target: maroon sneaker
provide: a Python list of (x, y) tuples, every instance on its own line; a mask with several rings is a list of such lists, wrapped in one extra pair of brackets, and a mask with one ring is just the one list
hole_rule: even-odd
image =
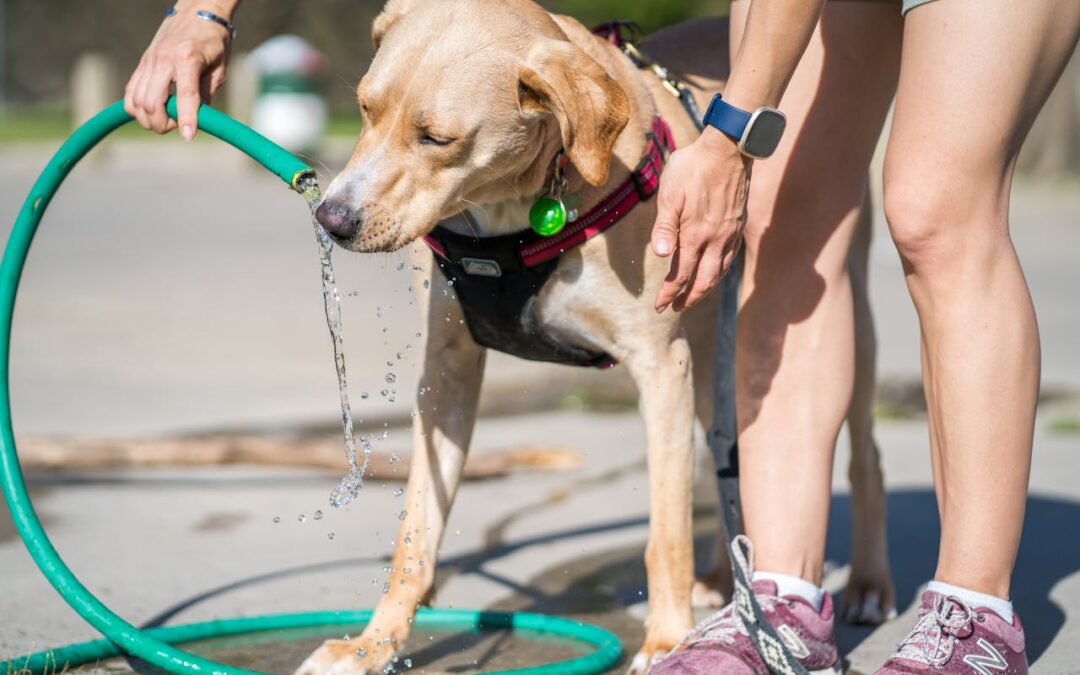
[(922, 597), (918, 620), (913, 630), (899, 646), (895, 653), (875, 675), (1027, 675), (1028, 670), (1023, 629), (1016, 614), (1011, 625), (994, 612), (985, 608), (973, 608), (957, 598), (926, 590)]
[[(663, 660), (651, 669), (650, 675), (769, 675), (769, 671), (756, 650), (732, 602), (702, 622)], [(839, 675), (838, 653), (834, 635), (834, 619), (831, 597), (826, 595), (820, 613), (800, 597), (778, 597), (776, 583), (762, 580), (752, 583), (753, 591), (764, 613), (789, 650), (812, 675)]]

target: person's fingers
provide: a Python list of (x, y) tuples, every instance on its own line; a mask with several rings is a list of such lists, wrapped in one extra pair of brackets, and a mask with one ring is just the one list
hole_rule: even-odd
[(132, 74), (125, 86), (124, 93), (124, 110), (133, 117), (135, 116), (134, 92), (141, 74), (141, 63)]
[(150, 128), (157, 133), (166, 133), (170, 118), (165, 111), (165, 104), (169, 94), (170, 86), (174, 78), (175, 72), (173, 64), (164, 62), (157, 62), (152, 72), (144, 79), (141, 95), (143, 109), (150, 124)]
[(663, 202), (659, 202), (656, 220), (653, 227), (651, 241), (653, 250), (658, 256), (667, 257), (675, 251), (678, 234), (679, 213), (676, 209)]
[(687, 283), (685, 291), (675, 298), (672, 305), (674, 310), (679, 311), (694, 306), (712, 290), (719, 282), (722, 275), (721, 268), (721, 255), (719, 247), (709, 246), (703, 253), (691, 278)]
[(197, 115), (201, 100), (202, 61), (196, 58), (185, 58), (179, 62), (176, 72), (176, 88), (177, 122), (180, 128), (180, 134), (184, 139), (189, 141), (195, 136), (197, 129)]
[(725, 247), (721, 256), (720, 265), (720, 278), (727, 274), (739, 253), (743, 243), (743, 233), (740, 229), (732, 238), (730, 244)]
[(693, 275), (699, 260), (701, 253), (699, 246), (687, 247), (684, 242), (677, 247), (676, 252), (672, 259), (671, 269), (661, 286), (655, 305), (656, 311), (663, 312), (682, 291)]
[(680, 312), (687, 307), (687, 297), (691, 289), (695, 284), (698, 277), (698, 270), (696, 267), (692, 272), (690, 277), (684, 285), (673, 299), (671, 305), (673, 311)]
[(203, 96), (204, 102), (208, 103), (212, 97), (225, 82), (227, 78), (227, 72), (226, 67), (223, 63), (209, 72), (208, 83), (204, 74), (204, 83), (207, 83), (203, 90)]
[[(142, 96), (143, 84), (146, 77), (146, 70), (145, 66), (141, 65), (129, 82), (125, 95), (125, 110), (135, 118), (139, 125), (146, 129), (150, 129), (149, 120), (143, 107), (143, 101)], [(130, 109), (128, 102), (130, 98)]]

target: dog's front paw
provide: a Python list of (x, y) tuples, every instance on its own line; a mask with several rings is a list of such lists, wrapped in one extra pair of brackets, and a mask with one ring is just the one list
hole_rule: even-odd
[(381, 673), (394, 654), (394, 649), (390, 644), (372, 644), (368, 641), (359, 638), (351, 640), (327, 640), (299, 666), (294, 675), (371, 675)]
[(669, 649), (652, 649), (644, 648), (633, 657), (627, 671), (627, 675), (646, 675), (651, 669), (668, 655)]
[(895, 593), (888, 571), (871, 575), (861, 575), (854, 569), (843, 594), (842, 607), (842, 615), (845, 621), (856, 624), (876, 625), (892, 619), (897, 615), (895, 604)]

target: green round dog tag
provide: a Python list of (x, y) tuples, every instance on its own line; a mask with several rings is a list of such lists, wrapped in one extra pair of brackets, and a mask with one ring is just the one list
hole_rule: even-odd
[(567, 220), (567, 211), (562, 201), (549, 196), (545, 196), (534, 203), (529, 212), (530, 225), (535, 232), (543, 236), (553, 236), (562, 230)]

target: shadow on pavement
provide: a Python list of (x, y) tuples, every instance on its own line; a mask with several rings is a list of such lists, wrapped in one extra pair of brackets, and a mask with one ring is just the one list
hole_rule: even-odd
[[(1080, 569), (1080, 538), (1075, 535), (1080, 518), (1080, 503), (1041, 496), (1029, 496), (1024, 531), (1012, 584), (1013, 599), (1025, 626), (1028, 659), (1034, 663), (1049, 646), (1065, 622), (1065, 611), (1050, 599), (1050, 592), (1059, 581)], [(938, 515), (935, 496), (931, 489), (893, 490), (887, 496), (889, 552), (897, 595), (897, 606), (900, 611), (917, 600), (916, 595), (921, 586), (932, 578), (936, 566), (939, 532)], [(851, 502), (847, 494), (833, 497), (826, 548), (826, 559), (843, 564), (847, 562), (851, 544), (850, 520)], [(848, 653), (872, 632), (873, 628), (840, 625), (838, 635), (841, 652)]]
[[(441, 575), (472, 573), (504, 585), (510, 593), (492, 609), (544, 612), (573, 617), (609, 628), (622, 637), (628, 654), (632, 655), (643, 638), (641, 620), (626, 610), (647, 600), (642, 545), (603, 551), (555, 564), (527, 582), (506, 578), (488, 569), (487, 564), (513, 552), (558, 541), (647, 525), (644, 517), (629, 518), (553, 532), (445, 558), (440, 564)], [(1026, 522), (1013, 584), (1014, 601), (1025, 622), (1029, 659), (1034, 663), (1054, 640), (1065, 620), (1065, 610), (1050, 599), (1050, 591), (1061, 580), (1080, 569), (1080, 538), (1068, 535), (1080, 520), (1080, 503), (1034, 495), (1029, 498)], [(888, 496), (888, 540), (899, 609), (903, 609), (916, 600), (916, 593), (932, 576), (937, 556), (939, 527), (934, 492), (929, 489), (893, 490)], [(472, 651), (471, 665), (483, 665), (493, 654), (506, 650), (508, 635), (476, 635), (444, 636), (413, 651), (417, 664), (443, 659), (456, 650)], [(160, 613), (147, 625), (160, 625), (186, 609), (236, 589), (278, 579), (370, 562), (372, 558), (340, 560), (281, 570), (240, 580), (186, 599)], [(851, 500), (846, 494), (832, 497), (826, 559), (842, 566), (849, 560)], [(842, 653), (848, 653), (875, 631), (873, 627), (838, 625), (838, 641)], [(709, 550), (709, 537), (698, 537), (695, 550)], [(703, 521), (714, 519), (708, 515), (698, 521), (698, 532), (711, 531)]]

